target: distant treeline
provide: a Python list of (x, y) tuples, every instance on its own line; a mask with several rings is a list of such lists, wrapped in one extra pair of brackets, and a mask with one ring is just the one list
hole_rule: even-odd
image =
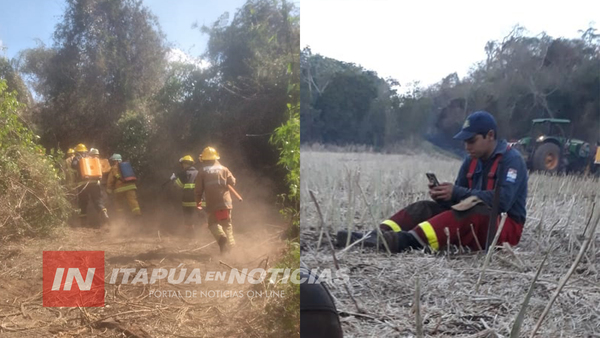
[(517, 27), (501, 41), (490, 41), (484, 46), (488, 58), (475, 64), (468, 75), (461, 79), (454, 72), (433, 86), (422, 88), (415, 84), (407, 93), (399, 94), (397, 80), (379, 78), (376, 73), (356, 65), (313, 54), (307, 47), (301, 53), (301, 143), (364, 144), (381, 149), (412, 138), (426, 138), (437, 144), (460, 149), (460, 144), (452, 141), (451, 136), (460, 128), (465, 117), (471, 112), (482, 109), (491, 112), (497, 119), (499, 126), (499, 137), (510, 139), (520, 138), (528, 132), (533, 118), (567, 118), (573, 121), (573, 136), (592, 143), (600, 139), (600, 36), (594, 28), (588, 28), (579, 39), (556, 39), (544, 34), (537, 36), (526, 36), (522, 27)]

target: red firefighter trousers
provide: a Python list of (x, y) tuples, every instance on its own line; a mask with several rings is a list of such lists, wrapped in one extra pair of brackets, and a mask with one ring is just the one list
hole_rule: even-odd
[[(421, 201), (412, 204), (401, 210), (388, 219), (380, 224), (381, 230), (410, 231), (423, 245), (428, 246), (435, 250), (443, 249), (447, 246), (449, 234), (449, 243), (453, 245), (461, 245), (476, 250), (485, 249), (490, 211), (490, 208), (482, 204), (477, 205), (467, 211), (459, 211), (444, 208), (434, 201)], [(523, 225), (508, 217), (496, 245), (506, 242), (513, 246), (519, 243), (523, 229)]]

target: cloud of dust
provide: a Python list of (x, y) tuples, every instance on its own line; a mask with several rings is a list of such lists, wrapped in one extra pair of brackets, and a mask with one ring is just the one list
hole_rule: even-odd
[[(278, 184), (270, 168), (257, 169), (249, 164), (241, 149), (233, 150), (217, 148), (221, 157), (220, 162), (230, 170), (236, 179), (236, 189), (243, 198), (241, 203), (232, 195), (233, 202), (232, 221), (237, 248), (231, 253), (242, 261), (259, 253), (269, 251), (280, 246), (279, 236), (286, 228), (286, 222), (279, 213), (279, 208), (276, 204)], [(181, 203), (181, 190), (168, 180), (173, 172), (178, 173), (181, 169), (178, 162), (179, 158), (188, 154), (196, 159), (204, 146), (198, 146), (196, 152), (171, 152), (162, 160), (155, 160), (152, 171), (144, 181), (138, 181), (137, 194), (143, 216), (139, 219), (128, 217), (119, 219), (114, 205), (107, 200), (107, 206), (111, 220), (108, 236), (117, 239), (151, 236), (157, 237), (159, 230), (162, 237), (169, 236), (188, 243), (191, 236), (203, 243), (214, 240), (208, 229), (206, 214), (200, 211), (195, 218), (195, 231), (193, 236), (183, 223), (183, 215)], [(163, 144), (161, 148), (167, 149), (168, 145)], [(199, 169), (199, 162), (194, 165)]]

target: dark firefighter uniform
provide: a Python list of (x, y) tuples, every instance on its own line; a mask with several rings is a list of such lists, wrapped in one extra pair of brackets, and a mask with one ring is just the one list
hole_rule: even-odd
[(105, 223), (108, 222), (109, 217), (101, 195), (100, 179), (88, 179), (82, 178), (79, 169), (79, 161), (86, 156), (87, 148), (82, 144), (78, 144), (75, 149), (76, 152), (75, 156), (71, 162), (71, 166), (76, 172), (78, 183), (77, 189), (78, 203), (80, 211), (80, 218), (83, 225), (87, 222), (87, 206), (89, 201), (91, 200), (95, 209), (100, 213)]
[(176, 175), (175, 184), (183, 189), (182, 198), (182, 204), (184, 220), (184, 224), (188, 227), (193, 228), (193, 220), (194, 216), (198, 211), (196, 206), (194, 190), (195, 188), (195, 181), (198, 174), (198, 170), (193, 166), (191, 166)]

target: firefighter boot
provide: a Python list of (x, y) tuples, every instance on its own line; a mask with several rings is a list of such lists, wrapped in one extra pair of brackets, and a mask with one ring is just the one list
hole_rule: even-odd
[(219, 237), (218, 241), (217, 241), (219, 245), (221, 254), (227, 253), (229, 251), (229, 247), (228, 240), (226, 236), (222, 236), (220, 237)]
[[(347, 242), (348, 236), (348, 231), (346, 230), (341, 230), (337, 232), (336, 237), (336, 241), (335, 245), (339, 248), (341, 248), (345, 247)], [(363, 237), (363, 233), (353, 232), (351, 233), (350, 244), (351, 244), (355, 242)]]
[[(416, 238), (413, 233), (404, 231), (398, 232), (387, 231), (383, 233), (383, 237), (389, 248), (391, 253), (396, 253), (404, 251), (410, 249), (422, 249), (423, 247)], [(385, 250), (384, 244), (380, 244), (380, 250)]]
[(105, 209), (103, 207), (101, 215), (103, 225), (104, 224), (109, 224), (109, 218), (106, 207)]
[[(378, 235), (376, 231), (372, 231), (368, 236), (370, 236), (364, 240), (362, 244), (365, 247), (370, 247), (374, 248), (378, 245), (381, 250), (385, 250), (385, 245), (382, 243), (385, 241), (390, 249), (391, 252), (395, 252), (393, 248), (395, 248), (398, 246), (396, 233), (391, 231), (382, 231), (383, 239), (380, 237), (378, 240)], [(353, 242), (363, 237), (361, 233), (353, 233), (352, 235), (351, 242)], [(343, 241), (343, 246), (345, 243)]]
[(79, 222), (81, 227), (87, 227), (88, 225), (87, 215), (83, 214), (84, 215), (80, 214), (79, 217)]

